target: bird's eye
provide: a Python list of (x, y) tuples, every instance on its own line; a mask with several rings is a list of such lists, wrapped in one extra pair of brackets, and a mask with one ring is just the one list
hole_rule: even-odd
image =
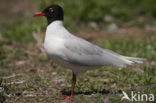
[(53, 12), (53, 9), (51, 8), (49, 8), (49, 12)]

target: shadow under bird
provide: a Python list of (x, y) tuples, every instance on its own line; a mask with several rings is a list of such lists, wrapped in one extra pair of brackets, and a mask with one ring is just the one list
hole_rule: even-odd
[(39, 16), (44, 16), (47, 18), (48, 24), (46, 31), (45, 39), (44, 44), (44, 48), (48, 56), (56, 63), (64, 67), (71, 69), (73, 73), (72, 84), (72, 89), (71, 94), (70, 96), (66, 95), (63, 95), (62, 100), (69, 99), (74, 96), (74, 90), (76, 82), (76, 74), (84, 72), (98, 67), (105, 66), (111, 66), (126, 67), (126, 65), (131, 65), (134, 63), (142, 63), (146, 59), (140, 58), (123, 56), (112, 51), (107, 49), (100, 48), (100, 47), (89, 42), (72, 34), (65, 28), (63, 23), (64, 17), (63, 9), (58, 5), (51, 5), (42, 11), (34, 14), (34, 17)]

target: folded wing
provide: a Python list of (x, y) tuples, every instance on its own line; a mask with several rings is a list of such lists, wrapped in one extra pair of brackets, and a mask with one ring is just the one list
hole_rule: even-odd
[(143, 63), (141, 62), (145, 59), (140, 58), (130, 57), (123, 56), (116, 53), (110, 50), (104, 49), (101, 48), (93, 44), (92, 44), (85, 40), (80, 38), (75, 37), (73, 38), (72, 36), (72, 39), (70, 39), (64, 43), (65, 50), (63, 50), (64, 54), (64, 60), (77, 65), (90, 66), (104, 66), (109, 65), (121, 67), (125, 67), (126, 65), (130, 65), (134, 63)]

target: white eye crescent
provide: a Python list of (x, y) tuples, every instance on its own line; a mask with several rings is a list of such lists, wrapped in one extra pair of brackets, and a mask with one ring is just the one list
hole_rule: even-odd
[(49, 8), (49, 12), (53, 12), (53, 9), (51, 8)]

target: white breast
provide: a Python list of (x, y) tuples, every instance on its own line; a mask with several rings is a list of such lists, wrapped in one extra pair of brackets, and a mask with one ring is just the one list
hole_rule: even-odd
[(49, 57), (55, 62), (60, 65), (63, 66), (70, 68), (69, 67), (69, 63), (65, 61), (62, 59), (64, 56), (63, 52), (62, 51), (63, 47), (64, 49), (64, 38), (66, 31), (65, 32), (63, 25), (62, 27), (63, 23), (60, 21), (56, 21), (54, 22), (47, 27), (45, 39), (44, 44), (44, 48), (48, 56)]

